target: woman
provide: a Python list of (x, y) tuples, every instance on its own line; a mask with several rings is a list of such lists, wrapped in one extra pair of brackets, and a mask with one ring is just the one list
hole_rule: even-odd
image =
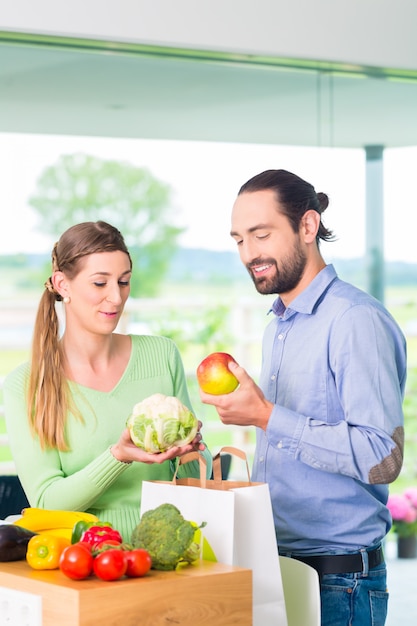
[[(21, 482), (32, 506), (38, 508), (88, 511), (109, 522), (128, 540), (139, 519), (141, 485), (143, 480), (168, 480), (172, 479), (175, 458), (193, 450), (200, 450), (207, 460), (207, 471), (211, 473), (211, 456), (198, 434), (191, 444), (157, 454), (149, 454), (136, 447), (131, 440), (126, 421), (136, 403), (155, 393), (174, 396), (191, 409), (182, 361), (174, 343), (165, 337), (124, 335), (115, 332), (129, 294), (132, 262), (121, 233), (109, 224), (100, 221), (82, 223), (69, 228), (55, 245), (52, 252), (52, 272), (40, 301), (34, 329), (31, 363), (22, 364), (6, 378), (4, 386), (5, 415), (11, 450)], [(65, 329), (60, 331), (55, 301), (62, 301), (65, 309)], [(198, 462), (180, 465), (180, 472), (198, 475)]]

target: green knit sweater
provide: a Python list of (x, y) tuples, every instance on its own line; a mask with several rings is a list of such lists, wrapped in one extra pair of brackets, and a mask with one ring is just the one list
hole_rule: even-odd
[[(70, 451), (42, 450), (37, 439), (32, 436), (28, 423), (25, 393), (30, 364), (25, 363), (8, 375), (4, 384), (4, 396), (6, 423), (12, 455), (22, 484), (31, 506), (48, 509), (81, 510), (94, 513), (103, 521), (109, 521), (121, 532), (124, 540), (129, 541), (133, 529), (139, 521), (142, 480), (170, 480), (172, 476), (172, 465), (169, 461), (163, 464), (123, 463), (115, 459), (110, 452), (110, 446), (117, 442), (134, 405), (154, 393), (175, 396), (192, 410), (187, 388), (183, 365), (175, 344), (167, 338), (152, 336), (132, 336), (132, 350), (129, 362), (123, 375), (112, 391), (102, 392), (71, 382), (70, 387), (77, 405), (84, 419), (84, 423), (69, 414), (67, 429)], [(179, 475), (199, 476), (198, 462), (180, 465)], [(211, 454), (205, 449), (204, 454), (207, 464), (207, 474), (211, 474)]]

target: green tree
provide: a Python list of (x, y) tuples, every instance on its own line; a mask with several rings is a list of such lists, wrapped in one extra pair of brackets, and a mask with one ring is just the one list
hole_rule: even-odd
[(101, 159), (88, 155), (79, 153), (61, 156), (55, 164), (45, 169), (38, 180), (36, 190), (29, 200), (40, 216), (40, 229), (57, 237), (69, 227), (79, 222), (103, 220), (115, 225), (123, 234), (131, 253), (134, 267), (131, 292), (133, 297), (155, 295), (167, 271), (171, 257), (178, 247), (177, 238), (184, 229), (169, 223), (172, 213), (170, 186), (154, 178), (148, 169), (136, 167), (129, 163)]

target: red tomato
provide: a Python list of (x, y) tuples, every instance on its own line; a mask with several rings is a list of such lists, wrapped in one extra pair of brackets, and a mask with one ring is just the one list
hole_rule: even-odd
[(122, 545), (119, 541), (113, 540), (106, 540), (94, 545), (94, 552), (101, 552), (105, 550), (117, 548), (118, 546), (118, 549), (122, 549)]
[(125, 551), (125, 557), (127, 562), (127, 566), (126, 575), (129, 577), (142, 577), (150, 570), (152, 563), (151, 557), (149, 553), (144, 549), (133, 549), (135, 550)]
[(61, 572), (68, 577), (75, 580), (81, 580), (86, 578), (93, 572), (93, 556), (90, 548), (88, 545), (80, 543), (75, 543), (65, 548), (61, 555), (59, 565)]
[(125, 556), (125, 551), (118, 549), (110, 549), (102, 552), (94, 558), (93, 569), (96, 576), (105, 581), (111, 581), (119, 579), (126, 573), (127, 567), (127, 562)]

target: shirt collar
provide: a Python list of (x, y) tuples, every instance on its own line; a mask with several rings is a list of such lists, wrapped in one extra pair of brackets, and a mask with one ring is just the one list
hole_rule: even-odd
[(322, 269), (309, 284), (291, 303), (289, 307), (286, 308), (280, 297), (275, 300), (270, 310), (277, 316), (282, 317), (285, 315), (286, 318), (291, 314), (295, 312), (306, 314), (312, 314), (317, 303), (332, 282), (337, 278), (337, 274), (332, 264), (328, 264)]

